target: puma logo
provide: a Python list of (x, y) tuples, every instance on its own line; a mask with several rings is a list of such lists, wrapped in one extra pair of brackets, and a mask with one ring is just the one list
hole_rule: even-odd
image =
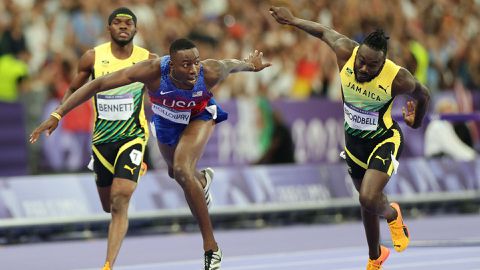
[(390, 159), (388, 158), (384, 159), (381, 157), (377, 155), (374, 157), (382, 161), (383, 165), (387, 165), (384, 163)]
[(384, 91), (385, 91), (386, 94), (387, 92), (387, 90), (389, 86), (388, 85), (385, 89), (383, 86), (379, 85), (377, 86)]
[(138, 167), (134, 167), (132, 168), (128, 165), (124, 165), (124, 167), (125, 169), (130, 171), (133, 176), (134, 174), (134, 170)]

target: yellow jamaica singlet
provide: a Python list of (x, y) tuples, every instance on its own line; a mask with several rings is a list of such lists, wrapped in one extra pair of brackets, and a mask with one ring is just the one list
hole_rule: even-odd
[(393, 123), (391, 115), (391, 111), (393, 100), (391, 93), (393, 81), (401, 67), (387, 59), (381, 71), (375, 78), (368, 82), (360, 83), (356, 81), (354, 73), (354, 64), (357, 53), (359, 47), (357, 46), (348, 60), (341, 70), (340, 75), (342, 87), (344, 108), (344, 124), (345, 132), (350, 135), (358, 138), (371, 139), (383, 136), (392, 127)]
[[(139, 138), (148, 139), (148, 132), (147, 123), (144, 112), (143, 99), (144, 90), (143, 83), (136, 82), (131, 84), (98, 93), (93, 97), (95, 116), (95, 122), (92, 142), (94, 145), (104, 143), (115, 142), (131, 138)], [(133, 51), (130, 57), (126, 59), (119, 59), (114, 56), (111, 51), (111, 43), (107, 42), (94, 48), (95, 52), (95, 60), (93, 74), (93, 78), (97, 78), (104, 75), (117, 71), (149, 58), (149, 51), (138, 46), (134, 46)]]

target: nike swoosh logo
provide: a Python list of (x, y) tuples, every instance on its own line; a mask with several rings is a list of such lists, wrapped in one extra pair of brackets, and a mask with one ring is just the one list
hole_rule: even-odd
[(168, 91), (166, 92), (160, 91), (160, 95), (164, 95), (172, 92), (174, 91)]

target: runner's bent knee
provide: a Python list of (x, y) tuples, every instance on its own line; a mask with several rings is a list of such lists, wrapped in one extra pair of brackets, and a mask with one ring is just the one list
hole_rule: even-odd
[(189, 182), (186, 181), (192, 181), (194, 178), (193, 170), (192, 170), (186, 166), (182, 165), (175, 165), (173, 168), (173, 172), (175, 180), (183, 187), (184, 186)]
[(377, 204), (379, 200), (379, 195), (371, 192), (360, 192), (359, 199), (361, 206), (366, 209), (371, 211), (375, 211), (376, 207), (377, 209)]

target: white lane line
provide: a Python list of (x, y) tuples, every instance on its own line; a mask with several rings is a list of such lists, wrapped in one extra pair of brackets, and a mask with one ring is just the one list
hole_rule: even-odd
[[(429, 261), (410, 263), (403, 263), (392, 265), (388, 265), (388, 261), (383, 267), (385, 270), (396, 269), (413, 269), (417, 270), (420, 266), (428, 266), (424, 269), (433, 269), (432, 265), (433, 266), (439, 266), (439, 265), (443, 266), (456, 265), (464, 263), (475, 263), (480, 262), (480, 258), (462, 258), (458, 259), (449, 259), (443, 260)], [(342, 268), (336, 270), (358, 270), (358, 266), (354, 268)], [(455, 267), (437, 268), (442, 270), (447, 269), (456, 269)]]
[[(228, 267), (222, 267), (226, 270), (253, 269), (260, 269), (277, 268), (307, 265), (324, 265), (344, 262), (361, 261), (365, 261), (366, 255), (359, 255), (342, 257), (341, 253), (345, 253), (355, 251), (361, 252), (366, 247), (352, 247), (348, 248), (340, 248), (301, 251), (251, 255), (246, 255), (230, 257), (226, 257), (223, 265), (228, 264), (232, 264), (232, 262), (251, 262), (253, 265), (248, 265)], [(415, 249), (415, 252), (406, 252), (401, 254), (395, 259), (404, 261), (413, 258), (434, 255), (440, 259), (445, 255), (449, 257), (455, 257), (454, 254), (463, 254), (470, 251), (475, 254), (473, 258), (467, 257), (463, 259), (451, 259), (447, 261), (437, 260), (434, 262), (397, 263), (393, 265), (388, 265), (388, 260), (385, 267), (390, 269), (413, 266), (411, 267), (438, 264), (445, 264), (445, 262), (461, 262), (480, 261), (480, 258), (476, 258), (477, 250), (465, 250), (462, 248), (441, 248), (439, 249), (429, 249), (423, 250)], [(166, 267), (184, 266), (201, 264), (201, 257), (197, 260), (191, 260), (142, 264), (127, 266), (116, 266), (115, 268), (121, 270), (129, 270)], [(326, 255), (327, 254), (332, 254), (331, 258), (324, 258), (320, 259), (295, 261), (295, 257), (302, 256)], [(254, 259), (271, 259), (277, 263), (267, 263), (255, 264)], [(96, 270), (99, 268), (89, 268), (87, 269), (77, 269), (80, 270)], [(338, 270), (353, 270), (353, 268), (346, 268)], [(283, 258), (282, 262), (278, 262), (278, 258)], [(334, 255), (336, 252), (340, 254)]]

